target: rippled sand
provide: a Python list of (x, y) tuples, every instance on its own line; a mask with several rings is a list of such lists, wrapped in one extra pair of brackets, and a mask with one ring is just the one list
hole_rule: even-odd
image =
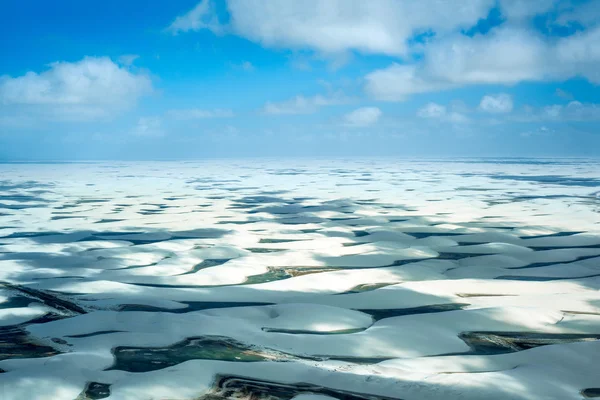
[(230, 398), (319, 400), (324, 398), (429, 400), (479, 399), (583, 399), (600, 395), (600, 161), (577, 159), (543, 160), (453, 160), (401, 161), (390, 159), (356, 160), (252, 160), (191, 162), (44, 164), (0, 164), (0, 399), (219, 399)]

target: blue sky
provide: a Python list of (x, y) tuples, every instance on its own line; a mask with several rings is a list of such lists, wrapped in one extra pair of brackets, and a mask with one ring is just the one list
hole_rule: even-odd
[(357, 156), (392, 155), (413, 157), (467, 156), (600, 156), (600, 2), (596, 0), (419, 0), (278, 0), (130, 1), (4, 0), (0, 6), (0, 160), (67, 159), (162, 159), (255, 156)]

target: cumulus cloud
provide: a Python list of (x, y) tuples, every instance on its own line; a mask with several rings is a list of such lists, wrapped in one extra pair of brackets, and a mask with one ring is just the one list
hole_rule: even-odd
[(219, 23), (212, 0), (204, 0), (190, 11), (176, 18), (168, 29), (174, 33), (207, 29), (216, 33), (227, 32), (241, 36), (269, 47), (278, 47), (310, 49), (325, 53), (337, 53), (353, 50), (368, 53), (395, 55), (405, 55), (408, 50), (407, 41), (416, 34), (427, 31), (446, 32), (474, 25), (481, 18), (485, 18), (490, 8), (495, 4), (495, 0), (474, 0), (459, 3), (441, 0), (306, 0), (301, 2), (296, 0), (227, 0), (230, 21), (227, 25)]
[(469, 121), (467, 117), (462, 114), (458, 112), (453, 111), (449, 111), (446, 106), (442, 105), (432, 102), (431, 102), (420, 108), (417, 112), (417, 116), (421, 118), (430, 119), (442, 120), (451, 122), (456, 123), (465, 123)]
[(487, 95), (482, 98), (479, 105), (479, 110), (490, 113), (510, 113), (513, 109), (513, 102), (512, 98), (509, 94), (503, 93), (493, 95)]
[(568, 119), (575, 120), (600, 120), (600, 105), (591, 103), (582, 103), (578, 101), (571, 101), (567, 106), (561, 109), (561, 113)]
[[(228, 17), (226, 23), (219, 20), (213, 0), (203, 0), (188, 12), (176, 18), (168, 29), (174, 33), (207, 29), (219, 34), (233, 34), (272, 48), (286, 48), (315, 51), (329, 59), (342, 59), (350, 51), (372, 54), (383, 54), (403, 59), (386, 68), (374, 71), (365, 77), (365, 91), (378, 100), (401, 101), (414, 94), (446, 90), (468, 85), (496, 84), (511, 85), (524, 81), (553, 81), (581, 77), (600, 84), (600, 44), (599, 7), (592, 2), (574, 6), (570, 0), (476, 0), (460, 2), (440, 0), (309, 0), (302, 2), (294, 0), (226, 0)], [(547, 13), (550, 25), (581, 24), (589, 28), (566, 37), (554, 38), (542, 34), (523, 21)], [(496, 5), (506, 21), (485, 34), (468, 35), (463, 32), (485, 18)], [(269, 113), (297, 113), (313, 109), (309, 99), (298, 97), (285, 104), (268, 104), (265, 111)]]
[(571, 101), (566, 106), (562, 105), (555, 105), (547, 106), (542, 109), (542, 112), (536, 115), (541, 119), (559, 120), (568, 121), (591, 121), (600, 120), (600, 105), (591, 103), (582, 103), (578, 101)]
[(139, 97), (152, 91), (151, 80), (147, 75), (133, 72), (127, 67), (118, 65), (108, 58), (87, 57), (76, 63), (56, 62), (49, 65), (49, 69), (41, 73), (29, 72), (22, 76), (16, 77), (4, 76), (0, 77), (0, 103), (14, 107), (21, 111), (43, 116), (52, 116), (53, 118), (87, 120), (109, 117), (133, 106)]
[(262, 109), (262, 113), (274, 115), (293, 114), (308, 114), (316, 112), (319, 107), (346, 104), (352, 100), (346, 96), (341, 92), (334, 92), (326, 96), (322, 95), (317, 95), (310, 97), (299, 95), (287, 100), (280, 102), (267, 102)]
[(382, 111), (376, 107), (362, 107), (344, 115), (343, 120), (343, 124), (350, 127), (364, 127), (376, 124), (382, 115)]
[(172, 118), (179, 120), (205, 119), (214, 118), (229, 118), (234, 116), (233, 110), (228, 109), (217, 109), (209, 110), (193, 108), (191, 109), (175, 109), (167, 111), (167, 115)]
[[(229, 17), (225, 24), (219, 20), (213, 0), (204, 0), (191, 10), (175, 19), (169, 29), (175, 33), (207, 29), (219, 34), (226, 33), (240, 36), (268, 47), (310, 50), (335, 58), (349, 51), (387, 55), (404, 59), (402, 63), (395, 63), (387, 68), (375, 71), (366, 76), (366, 90), (372, 97), (382, 100), (401, 101), (413, 94), (450, 89), (466, 85), (497, 84), (511, 85), (524, 81), (564, 80), (574, 77), (581, 77), (600, 84), (600, 28), (599, 24), (600, 8), (592, 1), (580, 4), (567, 0), (475, 0), (462, 2), (439, 0), (308, 0), (301, 2), (294, 0), (225, 0)], [(578, 23), (590, 28), (566, 37), (552, 38), (541, 34), (523, 21), (547, 13), (550, 25)], [(463, 32), (485, 18), (496, 5), (506, 21), (486, 34), (467, 35)], [(420, 57), (411, 58), (416, 52)]]
[(510, 85), (525, 81), (538, 81), (561, 80), (579, 76), (583, 77), (594, 83), (600, 83), (600, 27), (556, 40), (551, 41), (525, 29), (514, 27), (500, 27), (486, 35), (478, 35), (471, 37), (461, 34), (451, 35), (426, 45), (421, 63), (404, 65), (395, 63), (386, 68), (372, 72), (366, 76), (366, 92), (375, 98), (383, 100), (400, 101), (413, 94), (443, 90), (469, 85), (486, 84), (501, 84)]

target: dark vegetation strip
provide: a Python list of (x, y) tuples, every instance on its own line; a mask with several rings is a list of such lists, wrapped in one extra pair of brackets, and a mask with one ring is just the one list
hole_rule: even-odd
[(485, 355), (511, 353), (547, 345), (561, 344), (584, 341), (594, 341), (600, 339), (600, 333), (596, 334), (561, 334), (530, 332), (463, 332), (459, 336), (472, 350), (471, 354)]
[(37, 319), (21, 324), (4, 327), (0, 327), (0, 360), (11, 359), (18, 359), (48, 357), (59, 354), (60, 352), (51, 347), (37, 343), (30, 337), (25, 329), (27, 325), (37, 323), (43, 323), (58, 319), (56, 316), (44, 316)]
[(387, 309), (356, 309), (358, 311), (371, 315), (374, 319), (376, 321), (388, 318), (410, 315), (435, 313), (461, 310), (470, 305), (466, 303), (450, 303), (448, 304), (443, 304), (409, 308)]
[(113, 351), (115, 362), (108, 370), (119, 370), (131, 372), (145, 372), (163, 369), (172, 366), (191, 360), (217, 360), (237, 362), (254, 362), (272, 360), (282, 361), (300, 358), (286, 353), (272, 350), (263, 350), (227, 337), (215, 336), (205, 336), (203, 337), (189, 338), (181, 342), (165, 347), (116, 347)]
[(0, 285), (17, 292), (20, 292), (28, 296), (36, 299), (48, 306), (55, 309), (72, 314), (83, 314), (87, 313), (87, 310), (69, 300), (59, 296), (56, 294), (40, 290), (27, 287), (23, 285), (18, 285), (0, 281)]
[(88, 382), (84, 391), (83, 395), (83, 399), (88, 400), (100, 400), (109, 397), (111, 393), (110, 390), (111, 385), (97, 382)]
[(397, 397), (377, 396), (369, 394), (328, 388), (312, 384), (299, 382), (297, 383), (283, 383), (252, 379), (243, 377), (231, 376), (217, 376), (216, 385), (215, 390), (211, 394), (203, 396), (201, 400), (221, 400), (237, 398), (260, 399), (287, 400), (302, 394), (315, 394), (327, 396), (340, 400), (401, 400)]

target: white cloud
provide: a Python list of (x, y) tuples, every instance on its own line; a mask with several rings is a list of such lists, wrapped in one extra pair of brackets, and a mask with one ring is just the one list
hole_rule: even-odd
[(162, 122), (161, 118), (157, 117), (140, 117), (136, 125), (133, 129), (131, 133), (136, 136), (153, 137), (159, 137), (164, 135), (164, 132), (162, 128)]
[(365, 90), (372, 97), (383, 100), (402, 101), (412, 94), (444, 90), (467, 85), (486, 84), (501, 84), (510, 85), (525, 81), (565, 80), (572, 77), (581, 76), (595, 83), (600, 83), (600, 27), (552, 42), (524, 29), (512, 27), (500, 27), (488, 34), (470, 37), (460, 34), (452, 35), (433, 42), (425, 47), (422, 61), (417, 64), (402, 65), (394, 63), (389, 67), (367, 74)]
[(583, 121), (588, 120), (600, 120), (600, 104), (583, 103), (576, 101), (571, 101), (566, 107), (562, 109), (562, 113), (565, 118), (573, 120), (579, 120)]
[(520, 23), (524, 20), (540, 14), (550, 13), (546, 22), (546, 28), (552, 29), (556, 26), (568, 26), (575, 23), (584, 26), (591, 26), (600, 23), (600, 3), (595, 0), (587, 0), (582, 1), (578, 0), (499, 0), (499, 8), (503, 17), (507, 18), (510, 23)]
[[(213, 0), (204, 0), (192, 10), (176, 19), (169, 29), (174, 32), (208, 29), (219, 34), (224, 33), (238, 35), (268, 47), (316, 51), (324, 60), (346, 60), (349, 51), (402, 57), (404, 61), (366, 75), (366, 92), (376, 99), (392, 101), (401, 101), (414, 94), (451, 89), (467, 85), (497, 84), (512, 85), (524, 81), (554, 81), (581, 77), (600, 84), (600, 28), (598, 18), (600, 7), (588, 4), (573, 6), (571, 0), (475, 0), (462, 2), (441, 0), (307, 0), (303, 2), (295, 0), (225, 0), (230, 20), (225, 24), (219, 22)], [(589, 29), (567, 37), (550, 37), (532, 29), (526, 19), (548, 12), (550, 25), (575, 22), (588, 24)], [(473, 26), (497, 5), (506, 21), (486, 34), (464, 35), (462, 30)], [(310, 106), (308, 99), (298, 98), (280, 106), (287, 112), (309, 112)], [(413, 41), (415, 35), (428, 34), (425, 41)], [(280, 105), (268, 104), (268, 109), (278, 114)], [(588, 10), (585, 16), (581, 14), (581, 9)]]
[(563, 106), (561, 105), (550, 105), (552, 106), (548, 106), (544, 107), (543, 111), (545, 115), (546, 116), (550, 118), (557, 118), (560, 116)]
[(557, 0), (500, 0), (499, 2), (500, 10), (503, 16), (511, 20), (518, 20), (531, 17), (551, 10), (556, 6)]
[(317, 95), (311, 97), (307, 97), (300, 95), (282, 102), (267, 102), (261, 111), (265, 114), (279, 115), (286, 114), (308, 114), (316, 112), (319, 107), (326, 106), (339, 105), (348, 103), (352, 100), (346, 96), (341, 92), (333, 92), (327, 96)]
[(557, 104), (536, 108), (527, 105), (523, 110), (510, 119), (521, 122), (540, 122), (544, 121), (553, 122), (566, 122), (589, 121), (600, 121), (600, 104), (588, 103), (582, 103), (578, 101), (572, 101), (565, 105)]
[(456, 112), (450, 112), (447, 117), (450, 122), (463, 124), (461, 123), (466, 123), (470, 122), (470, 119), (464, 115), (460, 113)]
[(306, 114), (315, 112), (318, 108), (313, 98), (308, 98), (299, 95), (289, 100), (281, 102), (267, 102), (263, 108), (262, 113), (267, 114), (279, 115), (282, 114)]
[(551, 49), (553, 53), (548, 61), (547, 67), (551, 69), (555, 69), (554, 74), (559, 78), (565, 79), (570, 77), (581, 76), (596, 84), (600, 84), (600, 25), (596, 27), (559, 40), (556, 46)]
[(575, 23), (585, 26), (590, 26), (598, 24), (600, 21), (600, 2), (593, 0), (575, 5), (571, 5), (568, 9), (557, 17), (555, 22), (560, 25), (568, 25)]
[(199, 109), (175, 109), (167, 111), (167, 115), (172, 118), (179, 120), (204, 119), (215, 118), (229, 118), (234, 116), (233, 110), (227, 109), (215, 109), (211, 110)]
[[(315, 51), (326, 60), (344, 60), (349, 51), (387, 55), (404, 58), (402, 64), (394, 63), (390, 67), (372, 72), (366, 76), (366, 90), (372, 97), (383, 100), (400, 101), (413, 94), (450, 89), (467, 85), (496, 84), (510, 85), (525, 81), (565, 80), (574, 77), (583, 77), (595, 83), (600, 83), (600, 7), (593, 1), (575, 6), (571, 0), (475, 0), (467, 1), (425, 0), (307, 0), (303, 2), (295, 0), (226, 0), (229, 17), (227, 24), (220, 23), (212, 0), (204, 0), (190, 11), (176, 18), (170, 28), (172, 32), (193, 31), (208, 29), (214, 32), (238, 35), (267, 47), (286, 48)], [(589, 26), (588, 30), (566, 37), (549, 37), (534, 30), (526, 20), (543, 13), (549, 13), (549, 24), (553, 26), (575, 22)], [(463, 29), (472, 27), (497, 5), (507, 21), (485, 34), (466, 35), (461, 33)], [(415, 35), (430, 34), (424, 41), (413, 41)], [(412, 62), (414, 53), (419, 54), (418, 62)], [(300, 97), (298, 109), (304, 107)]]
[(173, 33), (205, 29), (220, 33), (224, 31), (244, 37), (268, 47), (279, 47), (309, 49), (324, 53), (340, 53), (352, 50), (368, 53), (403, 55), (408, 51), (407, 41), (415, 34), (431, 30), (438, 32), (447, 32), (474, 25), (480, 18), (485, 18), (490, 8), (495, 4), (495, 0), (472, 0), (458, 4), (452, 1), (436, 0), (306, 0), (301, 2), (296, 0), (227, 0), (230, 17), (229, 25), (222, 25), (218, 21), (212, 1), (203, 0), (191, 11), (176, 18), (169, 28)]
[(132, 65), (139, 57), (139, 55), (131, 54), (126, 54), (119, 57), (118, 60), (121, 64), (128, 67)]
[(417, 112), (417, 116), (421, 118), (430, 119), (442, 120), (451, 122), (456, 123), (465, 123), (470, 120), (464, 115), (458, 112), (452, 111), (448, 111), (447, 107), (433, 102), (431, 102), (420, 108)]
[(479, 110), (490, 113), (510, 113), (513, 109), (513, 102), (512, 98), (509, 94), (503, 93), (493, 95), (487, 95), (482, 98), (479, 105)]
[(139, 97), (152, 91), (152, 85), (149, 77), (143, 74), (137, 74), (122, 66), (116, 64), (108, 58), (87, 57), (76, 63), (56, 62), (49, 65), (49, 69), (41, 73), (29, 72), (20, 77), (0, 76), (0, 103), (14, 108), (29, 115), (44, 118), (75, 120), (90, 120), (109, 117), (133, 106)]
[(451, 88), (457, 85), (451, 83), (432, 80), (427, 76), (420, 76), (421, 72), (413, 65), (402, 65), (394, 63), (390, 67), (372, 72), (366, 76), (366, 84), (365, 89), (369, 95), (380, 100), (393, 101), (401, 101), (406, 100), (409, 95), (430, 92)]
[(346, 114), (343, 118), (343, 124), (350, 127), (363, 127), (373, 125), (377, 123), (383, 113), (379, 108), (375, 107), (363, 107)]
[(522, 132), (521, 135), (523, 137), (529, 137), (546, 136), (555, 133), (556, 131), (545, 126), (542, 126), (538, 128), (533, 130)]
[(191, 10), (185, 14), (177, 17), (167, 29), (169, 31), (174, 34), (177, 34), (181, 32), (194, 31), (204, 29), (208, 29), (216, 33), (221, 33), (221, 26), (217, 17), (214, 5), (211, 0), (202, 0)]
[(544, 107), (542, 113), (539, 117), (542, 119), (547, 119), (567, 121), (595, 121), (600, 120), (600, 105), (591, 103), (582, 103), (578, 101), (571, 101), (566, 106), (560, 105), (553, 105)]
[(442, 105), (435, 103), (431, 102), (426, 105), (417, 111), (417, 116), (423, 118), (440, 118), (446, 115), (446, 107)]

